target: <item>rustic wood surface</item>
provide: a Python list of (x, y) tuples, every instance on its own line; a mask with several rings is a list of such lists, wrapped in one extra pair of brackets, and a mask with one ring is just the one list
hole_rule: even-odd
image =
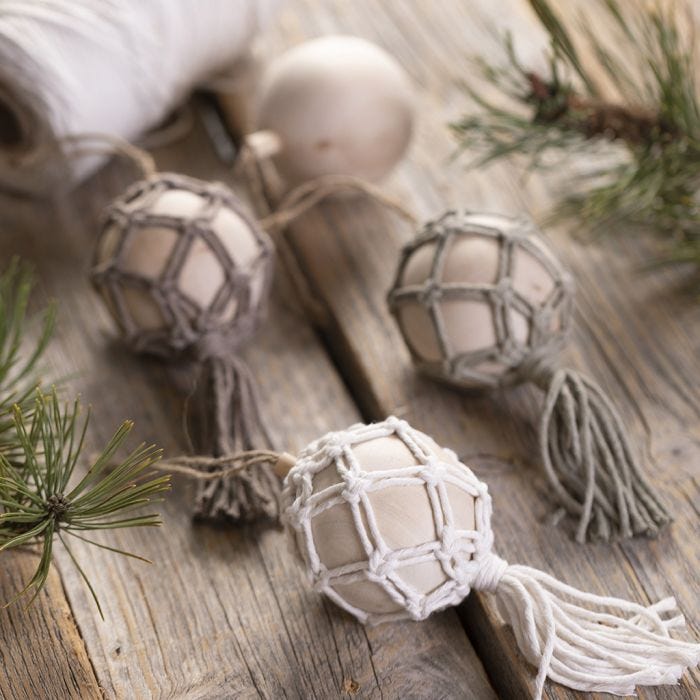
[[(69, 604), (56, 579), (27, 616), (17, 607), (2, 627), (5, 645), (18, 648), (16, 656), (2, 653), (9, 697), (42, 697), (28, 670), (35, 665), (61, 679), (46, 697), (97, 696), (95, 674), (105, 696), (113, 698), (328, 697), (347, 695), (411, 697), (421, 687), (437, 697), (453, 696), (468, 686), (485, 699), (493, 695), (482, 666), (452, 610), (415, 629), (409, 624), (373, 629), (362, 628), (309, 589), (303, 571), (277, 529), (222, 529), (191, 525), (189, 514), (194, 488), (178, 480), (164, 507), (165, 526), (159, 532), (125, 531), (107, 535), (110, 544), (149, 557), (153, 567), (86, 546), (74, 546), (100, 595), (107, 622), (101, 621), (87, 591), (65, 555), (57, 557)], [(4, 245), (36, 263), (43, 293), (60, 299), (60, 326), (50, 353), (54, 375), (71, 375), (69, 385), (96, 408), (90, 437), (95, 449), (126, 416), (135, 419), (137, 439), (159, 442), (171, 456), (185, 451), (181, 425), (182, 397), (173, 392), (167, 369), (159, 362), (134, 357), (113, 338), (112, 324), (88, 284), (90, 250), (100, 209), (127, 184), (134, 173), (123, 167), (111, 168), (54, 207), (14, 204)], [(280, 269), (267, 323), (246, 354), (260, 385), (264, 413), (280, 446), (293, 452), (326, 431), (358, 421), (359, 414), (340, 377), (296, 304)], [(208, 178), (231, 179), (201, 129), (158, 158), (159, 168)], [(29, 566), (18, 558), (18, 572), (0, 583), (2, 595), (9, 598)], [(41, 624), (58, 630), (67, 641), (38, 644)], [(83, 637), (94, 671), (90, 668), (76, 626)]]
[[(594, 376), (613, 393), (652, 476), (677, 515), (672, 528), (657, 540), (581, 547), (548, 522), (552, 508), (537, 460), (533, 421), (542, 395), (526, 386), (490, 396), (465, 396), (417, 377), (384, 302), (400, 246), (412, 236), (410, 228), (372, 202), (358, 199), (326, 203), (294, 224), (287, 238), (316, 303), (312, 310), (302, 307), (284, 269), (279, 269), (268, 321), (245, 353), (262, 391), (263, 409), (279, 447), (293, 451), (330, 429), (396, 412), (456, 451), (488, 482), (494, 499), (497, 549), (507, 560), (539, 567), (580, 588), (648, 602), (674, 593), (689, 622), (690, 634), (700, 638), (700, 527), (698, 469), (700, 387), (697, 379), (698, 321), (696, 301), (681, 294), (672, 271), (639, 274), (647, 243), (620, 239), (595, 248), (575, 242), (564, 227), (547, 231), (579, 284), (577, 325), (565, 362)], [(365, 629), (310, 590), (281, 533), (274, 529), (227, 530), (191, 525), (187, 514), (193, 486), (178, 479), (164, 507), (165, 526), (161, 531), (105, 534), (104, 540), (154, 559), (152, 567), (85, 546), (75, 548), (100, 594), (107, 622), (102, 622), (66, 556), (58, 555), (58, 566), (38, 604), (26, 612), (16, 605), (0, 617), (1, 698), (72, 697), (144, 698), (319, 697), (524, 698), (531, 692), (534, 672), (520, 657), (489, 596), (473, 594), (457, 613), (448, 611), (425, 621)], [(455, 146), (445, 125), (469, 107), (461, 85), (469, 74), (468, 56), (496, 48), (488, 29), (496, 22), (518, 31), (524, 54), (538, 61), (544, 39), (524, 0), (430, 2), (289, 0), (263, 46), (269, 56), (308, 37), (339, 31), (361, 35), (391, 50), (418, 85), (419, 122), (412, 151), (385, 186), (425, 219), (451, 206), (542, 215), (551, 199), (551, 183), (535, 176), (524, 183), (512, 166), (498, 165), (478, 173), (451, 159)], [(181, 429), (181, 401), (163, 364), (130, 355), (113, 336), (112, 324), (86, 282), (98, 211), (132, 178), (127, 167), (109, 167), (65, 200), (47, 203), (2, 199), (2, 254), (20, 253), (38, 266), (42, 294), (58, 297), (61, 311), (59, 331), (49, 357), (54, 370), (96, 407), (89, 440), (95, 449), (126, 416), (136, 419), (135, 439), (159, 442), (172, 455), (186, 449)], [(156, 153), (159, 167), (234, 183), (199, 127), (184, 140)], [(31, 554), (5, 554), (0, 599), (9, 599), (31, 568)], [(700, 675), (695, 671), (677, 687), (640, 690), (642, 698), (689, 699), (700, 695)], [(594, 697), (547, 684), (549, 698)]]

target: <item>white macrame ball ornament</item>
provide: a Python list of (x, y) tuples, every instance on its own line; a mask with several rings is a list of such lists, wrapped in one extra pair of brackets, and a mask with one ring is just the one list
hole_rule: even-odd
[(159, 173), (133, 185), (106, 209), (96, 250), (93, 281), (127, 339), (139, 349), (166, 355), (183, 349), (205, 337), (230, 332), (243, 339), (251, 333), (266, 299), (272, 271), (273, 248), (270, 239), (247, 213), (238, 198), (224, 185), (168, 173)]
[[(420, 621), (436, 611), (459, 603), (473, 590), (494, 593), (501, 615), (510, 626), (522, 655), (538, 669), (533, 695), (542, 698), (547, 677), (573, 689), (631, 695), (639, 685), (675, 684), (687, 669), (700, 664), (700, 645), (672, 637), (671, 631), (685, 626), (672, 597), (647, 606), (616, 598), (582, 592), (541, 571), (522, 565), (510, 565), (492, 551), (491, 502), (487, 487), (452, 452), (398, 418), (391, 417), (377, 424), (357, 424), (345, 430), (329, 433), (304, 449), (286, 476), (282, 495), (283, 519), (293, 535), (314, 587), (362, 622), (372, 624), (407, 618)], [(287, 464), (289, 455), (277, 455), (280, 469)]]
[(358, 37), (331, 35), (305, 42), (291, 49), (273, 61), (265, 72), (259, 92), (256, 127), (276, 134), (280, 142), (280, 150), (274, 157), (275, 166), (290, 185), (325, 175), (352, 175), (367, 180), (378, 180), (387, 174), (401, 158), (410, 142), (414, 116), (414, 92), (407, 75), (395, 59), (378, 46)]
[(568, 274), (546, 245), (535, 227), (529, 221), (499, 215), (452, 211), (430, 224), (403, 251), (394, 285), (389, 295), (389, 303), (415, 362), (421, 370), (439, 379), (468, 388), (477, 388), (508, 384), (523, 379), (523, 370), (558, 352), (564, 342), (571, 318), (572, 283)]
[(394, 417), (378, 424), (353, 426), (344, 431), (331, 433), (306, 448), (286, 478), (284, 493), (287, 521), (296, 533), (298, 546), (317, 588), (362, 621), (372, 623), (404, 618), (423, 619), (435, 611), (460, 602), (467, 594), (491, 548), (490, 501), (486, 487), (451, 451), (438, 446), (431, 438)]

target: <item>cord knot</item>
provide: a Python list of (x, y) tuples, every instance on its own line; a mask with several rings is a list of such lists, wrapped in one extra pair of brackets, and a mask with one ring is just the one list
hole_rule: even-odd
[(518, 375), (522, 380), (533, 383), (545, 391), (548, 389), (556, 372), (564, 370), (558, 370), (555, 366), (555, 356), (551, 353), (541, 353), (530, 357), (523, 362), (518, 369)]
[(506, 276), (501, 278), (493, 288), (492, 293), (494, 301), (507, 307), (512, 306), (514, 299), (514, 292), (511, 278)]
[(473, 589), (492, 593), (496, 591), (502, 578), (509, 566), (505, 560), (492, 552), (488, 552), (479, 560), (479, 567), (474, 578), (472, 585)]
[(420, 303), (426, 306), (430, 306), (442, 299), (443, 294), (443, 290), (437, 283), (432, 280), (430, 280), (423, 288), (418, 295)]
[(362, 494), (366, 491), (368, 485), (368, 481), (366, 477), (356, 474), (352, 472), (348, 472), (344, 477), (345, 487), (342, 492), (342, 496), (349, 504), (358, 503)]
[(368, 565), (367, 578), (372, 581), (377, 582), (382, 582), (394, 571), (396, 564), (396, 557), (394, 552), (387, 552), (376, 548), (368, 557)]

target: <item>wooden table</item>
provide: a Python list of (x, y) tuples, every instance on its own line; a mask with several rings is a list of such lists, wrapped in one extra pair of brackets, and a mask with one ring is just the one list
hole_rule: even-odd
[[(283, 265), (278, 268), (269, 319), (245, 355), (260, 385), (264, 413), (277, 442), (292, 452), (328, 430), (397, 413), (457, 452), (488, 482), (494, 499), (497, 549), (508, 560), (540, 567), (576, 587), (646, 603), (674, 593), (689, 621), (690, 634), (700, 638), (700, 492), (698, 485), (699, 405), (697, 300), (682, 294), (672, 269), (638, 272), (650, 245), (645, 239), (615, 238), (596, 248), (576, 242), (565, 228), (549, 229), (557, 250), (578, 279), (578, 323), (565, 361), (597, 378), (614, 395), (653, 479), (677, 515), (675, 523), (657, 540), (580, 546), (548, 522), (552, 507), (538, 462), (533, 419), (541, 398), (536, 388), (524, 387), (489, 396), (467, 397), (417, 377), (384, 302), (399, 248), (414, 232), (370, 200), (329, 202), (300, 219), (290, 230), (291, 249), (315, 302), (312, 314), (300, 301)], [(15, 605), (0, 616), (0, 695), (4, 698), (213, 698), (246, 697), (525, 698), (531, 693), (534, 671), (522, 660), (489, 595), (474, 594), (461, 606), (425, 621), (364, 628), (308, 588), (301, 568), (277, 529), (220, 529), (190, 524), (189, 511), (193, 487), (179, 478), (163, 509), (166, 526), (159, 532), (123, 531), (104, 539), (155, 560), (152, 567), (85, 546), (75, 548), (100, 595), (107, 619), (103, 623), (66, 555), (60, 551), (46, 590), (30, 610)], [(450, 1), (290, 0), (265, 43), (270, 55), (311, 36), (340, 31), (364, 36), (389, 49), (405, 66), (418, 86), (419, 119), (412, 151), (385, 186), (427, 219), (451, 206), (542, 216), (551, 200), (548, 182), (534, 176), (525, 182), (510, 164), (471, 172), (450, 158), (456, 149), (445, 125), (470, 107), (461, 84), (470, 76), (469, 56), (496, 47), (487, 30), (496, 20), (516, 30), (525, 55), (537, 56), (544, 39), (524, 0)], [(110, 166), (69, 197), (50, 203), (3, 199), (2, 256), (18, 253), (38, 266), (42, 294), (59, 298), (60, 328), (49, 355), (54, 376), (69, 375), (68, 385), (95, 406), (89, 442), (96, 448), (126, 416), (136, 420), (136, 439), (159, 442), (171, 456), (184, 451), (180, 400), (160, 363), (132, 356), (114, 337), (112, 323), (86, 282), (99, 209), (134, 177), (127, 167)], [(159, 167), (244, 187), (218, 159), (199, 125), (187, 138), (155, 153)], [(8, 600), (36, 565), (30, 553), (3, 554), (0, 599)], [(678, 687), (640, 690), (642, 698), (700, 698), (700, 675), (695, 670)], [(558, 685), (547, 684), (548, 698), (583, 697)]]

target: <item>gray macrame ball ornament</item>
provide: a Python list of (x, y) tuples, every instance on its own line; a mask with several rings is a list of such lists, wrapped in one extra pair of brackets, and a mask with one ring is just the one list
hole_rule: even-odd
[(510, 565), (493, 551), (492, 506), (487, 486), (450, 450), (439, 446), (433, 439), (394, 416), (372, 425), (359, 424), (322, 436), (303, 450), (285, 478), (283, 493), (283, 519), (293, 537), (314, 587), (362, 622), (376, 624), (401, 619), (423, 620), (434, 612), (460, 603), (473, 589), (495, 595), (503, 618), (511, 627), (523, 656), (538, 669), (534, 697), (541, 698), (546, 677), (578, 690), (633, 694), (636, 686), (676, 683), (687, 667), (695, 667), (700, 660), (700, 645), (671, 638), (669, 630), (682, 626), (682, 616), (671, 616), (677, 604), (671, 597), (647, 607), (620, 599), (583, 593), (541, 571), (526, 566)]
[(415, 240), (403, 249), (396, 280), (389, 296), (391, 307), (417, 366), (432, 377), (468, 388), (485, 388), (517, 383), (541, 363), (548, 364), (564, 345), (571, 322), (573, 287), (571, 278), (528, 221), (498, 216), (451, 212), (436, 221), (429, 223)]
[[(263, 315), (271, 283), (274, 254), (273, 243), (227, 186), (169, 173), (158, 173), (135, 184), (106, 208), (96, 248), (92, 281), (118, 325), (127, 344), (136, 351), (155, 355), (194, 368), (201, 409), (194, 419), (199, 426), (199, 447), (216, 458), (270, 442), (259, 413), (255, 388), (250, 372), (238, 355), (241, 346), (251, 338)], [(278, 517), (278, 480), (269, 468), (263, 468), (225, 478), (200, 482), (195, 516), (207, 519), (253, 520), (261, 516)]]
[(558, 361), (572, 323), (573, 281), (532, 222), (493, 214), (451, 211), (429, 224), (403, 249), (394, 283), (387, 300), (417, 367), (429, 376), (464, 389), (489, 389), (530, 380), (547, 393), (538, 429), (542, 464), (561, 508), (577, 520), (577, 541), (655, 534), (671, 520), (656, 491), (646, 480), (632, 449), (620, 416), (598, 384), (573, 370), (558, 368)]

